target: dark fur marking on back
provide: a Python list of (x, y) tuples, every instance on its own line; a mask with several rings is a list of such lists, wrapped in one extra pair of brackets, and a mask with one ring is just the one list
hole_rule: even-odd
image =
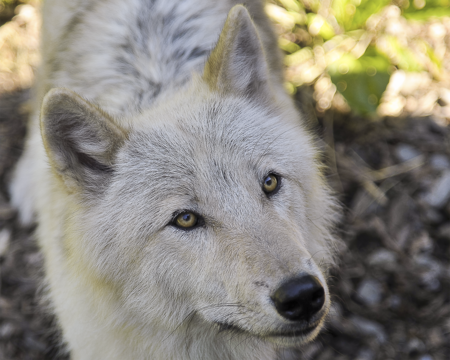
[[(86, 6), (81, 8), (72, 18), (67, 25), (58, 42), (59, 44), (57, 54), (63, 54), (66, 49), (68, 44), (71, 43), (67, 39), (75, 32), (75, 28), (81, 23), (85, 17), (85, 13), (91, 12), (93, 8), (102, 1), (91, 1), (93, 2), (88, 2)], [(60, 59), (57, 57), (49, 60), (50, 66), (53, 72), (58, 72), (61, 68), (60, 63)]]
[(188, 56), (187, 60), (192, 60), (196, 58), (201, 57), (208, 54), (210, 51), (210, 50), (199, 48), (201, 47), (195, 47)]

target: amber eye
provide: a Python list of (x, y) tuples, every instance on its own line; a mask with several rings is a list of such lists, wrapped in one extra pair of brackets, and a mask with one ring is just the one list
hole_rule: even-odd
[(263, 191), (267, 194), (271, 194), (278, 189), (279, 185), (279, 178), (277, 175), (273, 174), (269, 174), (265, 179), (263, 183)]
[(198, 222), (198, 216), (191, 212), (184, 212), (180, 214), (175, 218), (175, 225), (181, 228), (187, 229), (192, 228), (196, 226)]

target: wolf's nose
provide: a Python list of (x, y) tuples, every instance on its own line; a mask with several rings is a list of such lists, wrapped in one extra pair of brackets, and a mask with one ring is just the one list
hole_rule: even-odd
[(307, 320), (319, 311), (322, 307), (325, 301), (325, 295), (324, 290), (320, 282), (316, 277), (309, 275), (298, 278), (294, 278), (289, 280), (280, 286), (271, 297), (279, 314), (285, 318), (292, 321)]

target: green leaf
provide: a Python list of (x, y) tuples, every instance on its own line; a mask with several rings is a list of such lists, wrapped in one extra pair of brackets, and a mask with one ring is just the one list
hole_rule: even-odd
[(450, 0), (408, 0), (402, 7), (404, 18), (421, 21), (425, 21), (432, 17), (439, 17), (450, 16)]
[(347, 31), (359, 29), (365, 26), (366, 22), (371, 15), (380, 12), (386, 5), (390, 4), (391, 0), (333, 0), (332, 8), (337, 21)]
[(338, 90), (344, 97), (352, 109), (357, 113), (364, 115), (375, 115), (382, 95), (388, 85), (390, 77), (389, 71), (391, 66), (389, 59), (379, 52), (371, 45), (366, 51), (364, 55), (358, 58), (350, 54), (343, 55), (341, 59), (333, 63), (327, 68), (332, 81), (336, 86)]
[(440, 70), (442, 69), (442, 62), (438, 57), (433, 49), (428, 43), (424, 42), (427, 50), (427, 53), (428, 57), (435, 66), (436, 64), (437, 69)]
[(307, 21), (309, 29), (309, 33), (314, 36), (320, 36), (322, 39), (327, 40), (331, 39), (335, 34), (333, 27), (331, 26), (325, 18), (320, 15), (312, 13), (307, 14)]
[(288, 10), (296, 12), (303, 12), (304, 10), (303, 6), (302, 5), (299, 1), (295, 0), (279, 0), (282, 5)]
[(321, 6), (321, 0), (302, 0), (302, 5), (303, 3), (304, 7), (315, 13), (317, 13)]
[(289, 66), (298, 65), (313, 58), (314, 57), (313, 52), (310, 47), (306, 47), (304, 48), (299, 50), (294, 53), (285, 56), (284, 62), (286, 66)]
[(281, 49), (289, 53), (293, 53), (298, 51), (299, 49), (300, 51), (300, 46), (284, 38), (281, 38), (281, 36), (278, 40), (278, 44)]
[(423, 66), (420, 62), (416, 60), (415, 54), (408, 48), (400, 44), (397, 38), (393, 36), (387, 36), (386, 38), (389, 46), (387, 50), (389, 57), (392, 58), (392, 62), (402, 69), (408, 71), (415, 72), (424, 70)]
[(360, 5), (356, 7), (356, 11), (352, 23), (352, 29), (357, 29), (363, 27), (368, 19), (372, 14), (376, 14), (380, 12), (383, 8), (392, 2), (389, 0), (361, 0)]

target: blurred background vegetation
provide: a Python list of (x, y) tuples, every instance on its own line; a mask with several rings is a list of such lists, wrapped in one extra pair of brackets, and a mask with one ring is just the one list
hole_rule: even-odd
[(32, 85), (34, 78), (34, 72), (39, 63), (39, 39), (40, 19), (38, 11), (39, 0), (0, 0), (0, 94), (28, 88)]
[[(323, 114), (329, 109), (343, 113), (350, 113), (374, 119), (389, 116), (432, 116), (443, 125), (450, 122), (450, 0), (268, 0), (266, 8), (268, 15), (274, 22), (279, 35), (279, 45), (285, 51), (286, 87), (290, 93), (306, 90), (312, 94), (318, 114)], [(0, 0), (0, 93), (31, 86), (34, 71), (39, 61), (39, 31), (40, 21), (37, 10), (40, 0)]]
[(18, 1), (14, 0), (0, 0), (0, 26), (11, 19), (14, 13), (14, 8), (18, 5)]
[(279, 45), (287, 53), (285, 57), (287, 88), (293, 94), (303, 85), (313, 85), (316, 107), (319, 113), (332, 108), (345, 112), (351, 112), (371, 117), (408, 114), (421, 116), (434, 114), (444, 123), (450, 116), (450, 100), (449, 83), (450, 57), (448, 53), (450, 26), (450, 0), (273, 0), (267, 6), (267, 12), (276, 25), (279, 35)]

